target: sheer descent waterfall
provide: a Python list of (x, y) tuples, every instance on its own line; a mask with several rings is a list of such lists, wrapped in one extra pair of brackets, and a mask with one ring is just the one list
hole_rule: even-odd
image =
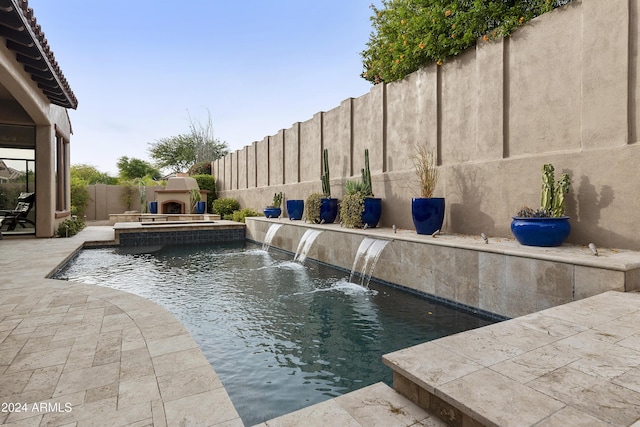
[[(357, 251), (349, 278), (349, 282), (353, 282), (353, 277), (356, 272), (359, 272), (360, 276), (360, 285), (368, 288), (369, 283), (379, 257), (384, 248), (390, 242), (387, 240), (373, 239), (366, 236), (361, 243)], [(362, 265), (358, 271), (358, 264)]]
[(282, 227), (282, 224), (272, 224), (268, 230), (265, 237), (262, 247), (262, 250), (267, 251), (269, 250), (273, 238), (280, 227)]
[(313, 243), (316, 239), (322, 232), (322, 230), (307, 229), (303, 235), (298, 245), (294, 259), (294, 261), (297, 261), (303, 264)]

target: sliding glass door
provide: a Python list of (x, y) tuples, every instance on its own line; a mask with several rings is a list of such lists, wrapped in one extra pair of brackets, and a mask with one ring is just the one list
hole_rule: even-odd
[[(15, 210), (18, 206), (19, 198), (22, 193), (35, 193), (35, 128), (31, 126), (20, 126), (0, 124), (0, 211)], [(30, 208), (27, 212), (19, 213), (19, 220), (15, 221), (5, 220), (1, 230), (3, 234), (35, 234), (35, 225), (36, 206), (32, 202)], [(0, 212), (0, 219), (5, 216), (6, 212)]]

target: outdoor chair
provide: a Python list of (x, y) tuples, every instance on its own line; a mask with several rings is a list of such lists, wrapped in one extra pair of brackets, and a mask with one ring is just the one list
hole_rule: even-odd
[(7, 231), (11, 231), (15, 230), (16, 226), (19, 225), (23, 228), (26, 228), (25, 224), (30, 224), (35, 226), (35, 223), (27, 217), (35, 202), (35, 193), (29, 193), (23, 192), (19, 195), (17, 204), (15, 210), (0, 210), (0, 231), (7, 225)]

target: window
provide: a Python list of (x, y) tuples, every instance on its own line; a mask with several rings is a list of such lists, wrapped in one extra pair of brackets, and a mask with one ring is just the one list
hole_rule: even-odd
[(60, 135), (56, 134), (55, 156), (56, 160), (55, 166), (56, 182), (56, 211), (70, 211), (70, 202), (68, 199), (67, 189), (69, 184), (68, 179), (68, 173), (69, 168), (68, 161), (68, 142)]

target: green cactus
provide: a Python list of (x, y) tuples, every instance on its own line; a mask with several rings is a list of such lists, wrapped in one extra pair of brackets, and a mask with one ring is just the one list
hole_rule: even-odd
[(274, 193), (274, 195), (272, 203), (269, 207), (278, 208), (280, 208), (282, 203), (283, 193), (281, 192), (279, 193)]
[(542, 185), (541, 202), (541, 208), (546, 211), (551, 212), (554, 195), (554, 169), (553, 165), (549, 164), (544, 164), (543, 167)]
[(363, 190), (362, 192), (364, 197), (373, 197), (372, 186), (371, 175), (369, 165), (369, 153), (368, 149), (365, 149), (365, 168), (362, 169), (362, 174)]
[(331, 198), (330, 177), (329, 169), (328, 154), (328, 149), (325, 148), (323, 151), (323, 173), (321, 177), (322, 183), (322, 191), (325, 198)]
[(541, 205), (540, 211), (551, 217), (559, 217), (564, 215), (565, 207), (565, 195), (569, 192), (570, 180), (568, 174), (564, 173), (556, 184), (554, 174), (554, 168), (552, 164), (544, 164), (543, 167), (542, 186)]
[(570, 180), (568, 174), (564, 173), (558, 181), (554, 191), (554, 197), (551, 209), (551, 215), (554, 217), (559, 217), (564, 215), (565, 207), (565, 195), (569, 192)]

